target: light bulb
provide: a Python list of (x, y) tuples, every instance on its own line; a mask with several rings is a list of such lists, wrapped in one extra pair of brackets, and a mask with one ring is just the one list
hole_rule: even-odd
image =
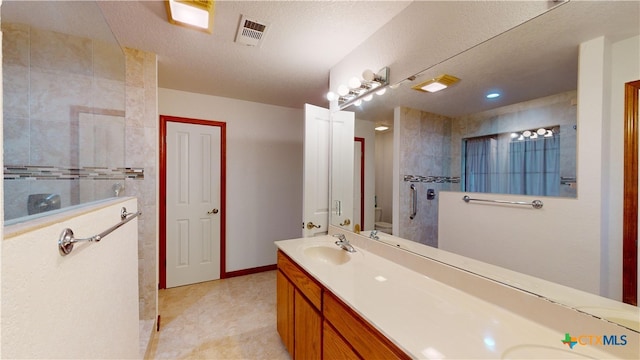
[(511, 138), (517, 138), (518, 136), (518, 134), (516, 133), (511, 133)]
[(352, 77), (348, 82), (348, 86), (353, 89), (358, 88), (361, 86), (361, 81), (356, 77)]
[(539, 128), (537, 131), (537, 134), (543, 136), (541, 135), (545, 135), (547, 131), (547, 130), (543, 128)]
[(337, 99), (337, 95), (334, 92), (330, 91), (326, 94), (326, 97), (328, 101), (333, 101)]
[(340, 96), (344, 96), (348, 94), (349, 92), (349, 88), (348, 90), (347, 86), (341, 84), (338, 88), (337, 91)]
[(356, 106), (360, 106), (362, 104), (362, 100), (358, 99), (360, 100), (355, 101), (354, 105)]
[(532, 134), (532, 132), (528, 130), (526, 131), (524, 131), (523, 134), (524, 137), (530, 137)]
[(381, 95), (385, 94), (386, 90), (386, 88), (383, 88), (377, 91), (376, 92), (377, 95)]
[(538, 134), (537, 133), (533, 133), (533, 136), (532, 134), (531, 139), (537, 139), (538, 138)]
[(362, 76), (364, 80), (369, 81), (373, 81), (375, 78), (375, 74), (372, 70), (368, 69), (367, 69), (363, 71)]
[(547, 130), (547, 133), (543, 136), (548, 137), (553, 137), (553, 131), (551, 130)]
[(373, 96), (374, 95), (370, 94), (366, 96), (362, 99), (365, 101), (369, 101), (372, 100)]

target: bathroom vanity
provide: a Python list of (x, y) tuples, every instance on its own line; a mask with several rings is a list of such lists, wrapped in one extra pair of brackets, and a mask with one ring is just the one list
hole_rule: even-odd
[[(278, 251), (277, 298), (277, 329), (289, 353), (299, 359), (357, 359), (362, 358), (407, 359), (411, 358), (347, 305), (294, 262), (282, 251)], [(314, 245), (306, 252), (319, 261), (342, 261), (350, 257), (346, 251), (321, 245)]]
[[(277, 294), (277, 326), (279, 334), (293, 359), (340, 359), (477, 358), (623, 358), (638, 359), (640, 334), (628, 328), (595, 317), (433, 259), (417, 256), (394, 245), (355, 234), (345, 234), (357, 251), (351, 254), (337, 246), (335, 237), (326, 236), (277, 241), (278, 253)], [(616, 344), (603, 345), (586, 343), (588, 336), (615, 340)], [(567, 335), (582, 341), (572, 346), (563, 342)]]

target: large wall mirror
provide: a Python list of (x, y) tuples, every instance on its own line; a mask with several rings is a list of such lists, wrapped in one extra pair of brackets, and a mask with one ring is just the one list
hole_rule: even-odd
[[(577, 198), (580, 180), (577, 175), (578, 135), (581, 125), (578, 120), (577, 100), (579, 48), (582, 43), (603, 36), (612, 43), (638, 37), (640, 30), (640, 5), (636, 2), (566, 2), (547, 12), (452, 57), (416, 70), (416, 76), (395, 81), (385, 94), (359, 106), (351, 106), (343, 110), (356, 112), (355, 138), (364, 138), (364, 147), (375, 150), (365, 154), (364, 168), (356, 161), (353, 180), (355, 190), (353, 211), (338, 218), (332, 213), (331, 223), (336, 226), (351, 218), (351, 225), (340, 228), (352, 231), (355, 223), (363, 230), (376, 230), (438, 248), (438, 205), (440, 191), (485, 192), (536, 196), (543, 200), (551, 198), (572, 201)], [(427, 93), (412, 89), (416, 84), (445, 74), (461, 79), (441, 92)], [(416, 210), (412, 198), (410, 187), (419, 190), (421, 211), (429, 213), (418, 226), (407, 227), (412, 211)], [(630, 325), (620, 318), (618, 322), (639, 331), (637, 320)], [(362, 149), (363, 140), (356, 140), (353, 149)], [(332, 159), (355, 156), (334, 153)], [(374, 132), (379, 125), (389, 129)], [(486, 98), (491, 93), (499, 93), (498, 97)]]

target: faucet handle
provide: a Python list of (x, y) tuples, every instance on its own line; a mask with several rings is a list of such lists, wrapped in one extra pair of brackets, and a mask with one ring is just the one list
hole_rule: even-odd
[(334, 234), (333, 237), (335, 237), (339, 239), (341, 241), (346, 241), (346, 238), (344, 234)]

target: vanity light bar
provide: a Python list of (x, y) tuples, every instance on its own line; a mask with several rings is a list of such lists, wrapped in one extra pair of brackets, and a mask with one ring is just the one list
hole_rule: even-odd
[[(380, 92), (380, 96), (384, 93), (381, 91), (389, 85), (389, 67), (385, 67), (373, 75), (371, 79), (371, 71), (365, 71), (367, 79), (363, 79), (360, 83), (360, 86), (354, 89), (350, 89), (348, 93), (339, 96), (338, 101), (339, 109), (342, 110), (354, 104), (358, 105), (363, 101), (361, 100), (369, 101), (374, 93)], [(340, 94), (340, 89), (337, 90)]]

